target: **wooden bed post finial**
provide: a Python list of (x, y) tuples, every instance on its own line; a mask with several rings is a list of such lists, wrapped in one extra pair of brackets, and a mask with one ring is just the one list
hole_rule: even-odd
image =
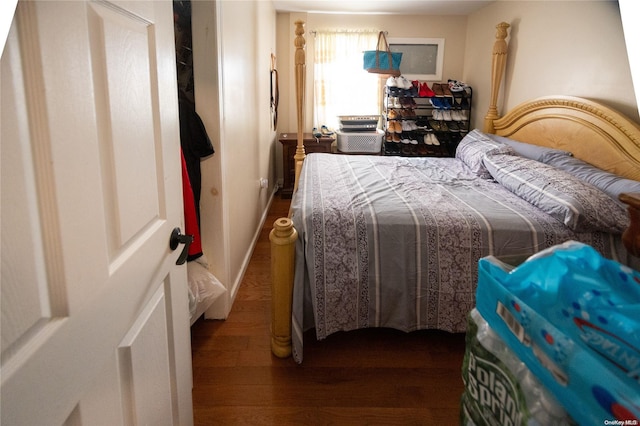
[(274, 355), (281, 358), (289, 357), (292, 353), (291, 332), (291, 324), (294, 270), (295, 245), (297, 238), (297, 233), (290, 218), (279, 218), (274, 222), (274, 226), (270, 233), (271, 251), (272, 321), (271, 326), (271, 350)]
[(494, 128), (493, 121), (500, 117), (497, 108), (497, 100), (506, 64), (507, 54), (507, 45), (506, 38), (508, 34), (507, 30), (511, 25), (505, 22), (500, 22), (496, 27), (496, 39), (494, 43), (492, 54), (492, 64), (491, 81), (490, 102), (488, 111), (485, 117), (484, 132), (489, 133), (494, 133)]
[(305, 156), (304, 139), (304, 118), (305, 96), (306, 56), (305, 48), (306, 42), (304, 36), (304, 21), (298, 19), (295, 23), (295, 37), (294, 41), (295, 51), (295, 72), (297, 121), (297, 145), (296, 152), (294, 156), (295, 166), (294, 192), (297, 188), (299, 177)]

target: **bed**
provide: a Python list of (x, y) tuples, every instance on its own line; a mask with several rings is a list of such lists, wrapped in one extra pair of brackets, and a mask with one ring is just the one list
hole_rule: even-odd
[[(405, 331), (432, 329), (464, 333), (469, 312), (474, 308), (478, 259), (489, 255), (519, 259), (561, 242), (574, 239), (589, 244), (605, 256), (638, 267), (623, 244), (621, 234), (629, 225), (628, 217), (616, 194), (640, 188), (640, 126), (612, 109), (589, 100), (564, 96), (544, 97), (523, 104), (499, 118), (495, 105), (506, 54), (506, 23), (498, 24), (491, 87), (491, 102), (483, 131), (472, 130), (459, 144), (455, 158), (420, 158), (311, 154), (305, 158), (303, 147), (296, 152), (296, 182), (289, 217), (276, 220), (272, 234), (272, 352), (277, 356), (303, 361), (303, 332), (314, 327), (318, 340), (336, 332), (372, 327), (389, 327)], [(297, 88), (304, 87), (304, 23), (296, 22), (296, 66)], [(302, 134), (302, 96), (298, 96), (299, 141)]]

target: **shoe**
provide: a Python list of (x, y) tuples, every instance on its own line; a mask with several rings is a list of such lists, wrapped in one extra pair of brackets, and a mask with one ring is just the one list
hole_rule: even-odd
[(388, 118), (391, 119), (396, 119), (398, 117), (398, 113), (394, 110), (393, 109), (388, 112)]
[(453, 95), (450, 89), (448, 84), (443, 84), (439, 85), (441, 86), (444, 96), (451, 97), (453, 97)]
[(394, 133), (392, 137), (394, 143), (400, 143), (401, 140), (398, 134), (396, 133)]
[(397, 87), (404, 89), (410, 89), (412, 86), (411, 82), (401, 75), (402, 76), (396, 77)]
[(329, 129), (326, 125), (322, 125), (321, 128), (321, 133), (324, 135), (328, 135), (326, 136), (332, 135), (335, 133)]
[(465, 83), (457, 81), (458, 80), (448, 80), (448, 85), (451, 92), (460, 92), (464, 91), (467, 86)]
[(386, 82), (386, 86), (389, 87), (398, 87), (398, 85), (395, 77), (394, 76), (390, 76), (387, 80)]
[(395, 133), (400, 134), (401, 134), (403, 130), (402, 129), (402, 122), (400, 121), (393, 121), (394, 125)]
[(402, 108), (402, 106), (400, 102), (398, 97), (394, 97), (393, 100), (393, 107), (396, 108)]
[(314, 137), (319, 138), (323, 136), (321, 132), (315, 127), (312, 129), (312, 133)]
[(451, 112), (450, 110), (442, 110), (441, 112), (442, 116), (442, 120), (448, 121), (452, 121)]
[(421, 97), (427, 97), (427, 92), (425, 88), (427, 88), (429, 87), (425, 84), (427, 83), (420, 83), (419, 85), (418, 96)]
[(455, 132), (459, 132), (459, 128), (455, 121), (452, 121), (448, 123), (449, 132), (450, 131)]
[(423, 94), (421, 96), (430, 98), (435, 96), (435, 93), (429, 87), (427, 83), (423, 83), (425, 84), (421, 85), (421, 90)]
[(392, 135), (388, 130), (385, 134), (385, 142), (393, 142), (393, 137)]
[(460, 111), (456, 110), (452, 110), (451, 113), (451, 119), (454, 121), (462, 121), (462, 117), (461, 116)]
[(434, 92), (434, 96), (442, 97), (444, 94), (443, 90), (440, 84), (438, 83), (433, 83), (432, 86), (432, 91)]
[(435, 134), (431, 134), (431, 141), (433, 145), (438, 146), (440, 145), (440, 143), (438, 139)]
[(429, 133), (427, 134), (425, 134), (423, 140), (424, 140), (424, 144), (428, 145), (432, 145), (431, 138), (429, 137), (433, 134)]

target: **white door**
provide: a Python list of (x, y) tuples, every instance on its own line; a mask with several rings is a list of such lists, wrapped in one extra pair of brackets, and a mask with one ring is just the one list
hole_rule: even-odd
[(183, 223), (172, 2), (108, 1), (20, 1), (1, 61), (1, 354), (1, 425), (187, 425), (193, 422), (191, 400), (192, 377), (186, 277), (185, 267), (174, 265), (182, 248), (169, 249), (170, 232)]

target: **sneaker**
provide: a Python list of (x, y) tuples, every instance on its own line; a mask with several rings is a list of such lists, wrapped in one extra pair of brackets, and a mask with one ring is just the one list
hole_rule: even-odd
[(462, 117), (461, 116), (460, 111), (456, 110), (452, 110), (451, 113), (451, 117), (453, 121), (462, 121)]
[(322, 133), (315, 127), (312, 129), (312, 133), (314, 137), (318, 138), (322, 137)]
[(451, 92), (460, 92), (464, 91), (467, 86), (465, 83), (457, 81), (458, 80), (448, 80), (448, 82), (449, 88)]
[(321, 128), (321, 132), (324, 136), (325, 135), (329, 136), (334, 134), (335, 133), (326, 126), (327, 125), (322, 125)]
[(435, 96), (435, 93), (429, 87), (427, 83), (423, 83), (420, 87), (420, 96), (423, 97), (428, 97), (430, 98)]
[(412, 86), (411, 82), (401, 75), (402, 76), (397, 77), (396, 80), (397, 87), (405, 89), (410, 89)]
[(398, 85), (395, 77), (394, 76), (390, 76), (387, 80), (386, 82), (386, 86), (389, 87), (398, 87)]

